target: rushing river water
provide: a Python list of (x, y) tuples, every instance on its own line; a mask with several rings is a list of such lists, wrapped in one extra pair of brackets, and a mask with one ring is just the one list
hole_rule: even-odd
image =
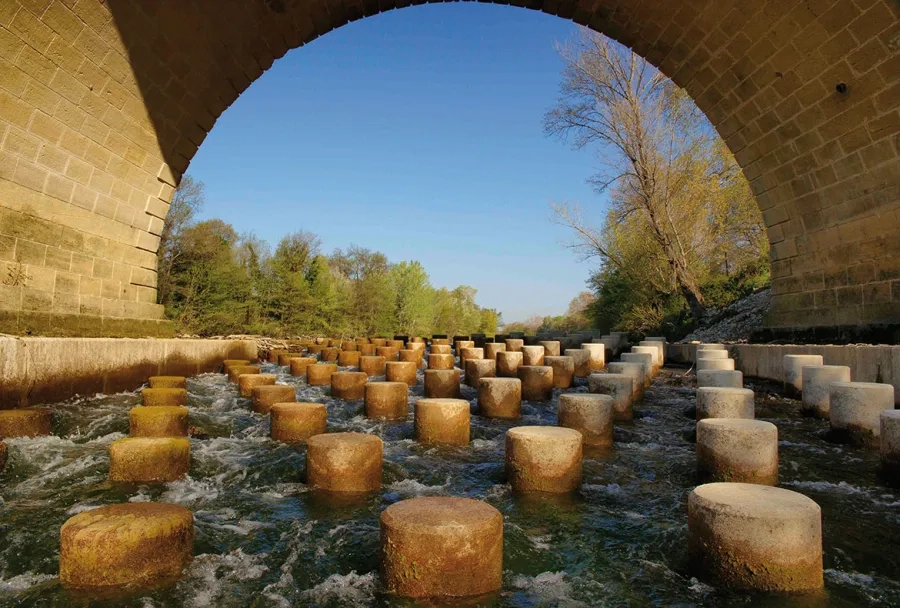
[[(826, 422), (796, 416), (796, 404), (769, 397), (765, 386), (757, 386), (757, 416), (779, 426), (781, 486), (810, 495), (823, 509), (826, 592), (814, 597), (785, 597), (729, 593), (698, 581), (689, 574), (685, 544), (687, 494), (694, 485), (694, 445), (687, 440), (692, 422), (682, 411), (693, 402), (694, 391), (675, 382), (680, 370), (667, 370), (637, 407), (634, 424), (617, 425), (613, 450), (585, 453), (583, 486), (576, 495), (564, 498), (515, 496), (504, 482), (504, 433), (514, 425), (556, 424), (556, 404), (523, 404), (523, 418), (515, 424), (472, 417), (472, 442), (465, 448), (425, 447), (413, 441), (412, 417), (394, 424), (364, 418), (362, 402), (331, 400), (326, 389), (310, 386), (271, 364), (262, 369), (298, 386), (298, 400), (327, 403), (329, 431), (355, 431), (379, 434), (385, 441), (384, 483), (382, 493), (340, 505), (323, 499), (303, 485), (304, 447), (279, 444), (268, 439), (268, 418), (253, 413), (224, 375), (208, 374), (188, 380), (190, 423), (205, 430), (211, 438), (191, 440), (192, 464), (189, 479), (158, 485), (114, 485), (107, 482), (109, 443), (128, 434), (128, 408), (140, 404), (140, 393), (98, 395), (55, 405), (55, 437), (9, 440), (10, 462), (0, 476), (0, 606), (415, 606), (385, 595), (379, 583), (379, 514), (394, 501), (417, 496), (464, 496), (488, 501), (505, 515), (503, 591), (492, 597), (443, 605), (490, 606), (827, 606), (900, 606), (900, 491), (886, 487), (877, 477), (877, 454), (825, 442)], [(99, 601), (71, 596), (57, 582), (59, 527), (75, 513), (115, 502), (152, 500), (179, 504), (193, 510), (196, 528), (195, 559), (176, 585), (128, 597)], [(463, 397), (475, 403), (475, 391), (464, 386)], [(421, 396), (421, 384), (411, 391), (410, 402)]]

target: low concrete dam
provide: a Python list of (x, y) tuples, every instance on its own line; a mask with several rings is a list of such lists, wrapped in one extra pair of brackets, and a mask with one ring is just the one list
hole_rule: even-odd
[[(405, 606), (420, 600), (432, 605), (548, 606), (667, 605), (891, 606), (900, 604), (900, 493), (891, 473), (899, 463), (900, 433), (890, 391), (875, 413), (882, 426), (871, 428), (872, 398), (861, 408), (841, 396), (849, 390), (882, 393), (882, 383), (839, 382), (829, 417), (802, 414), (804, 401), (785, 398), (783, 385), (726, 370), (699, 376), (692, 367), (667, 362), (665, 348), (625, 345), (619, 337), (608, 350), (547, 343), (544, 354), (522, 344), (415, 343), (339, 343), (250, 356), (219, 351), (215, 368), (177, 375), (157, 364), (139, 386), (0, 411), (0, 605), (32, 606), (88, 604), (124, 606)], [(835, 411), (849, 407), (856, 432), (848, 438), (837, 433)], [(529, 365), (520, 357), (498, 357), (525, 347)], [(730, 360), (726, 354), (698, 357), (713, 361)]]

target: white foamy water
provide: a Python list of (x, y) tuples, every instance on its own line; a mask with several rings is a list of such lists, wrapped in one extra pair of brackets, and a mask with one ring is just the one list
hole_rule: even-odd
[(334, 602), (344, 606), (367, 606), (374, 600), (377, 578), (375, 573), (370, 573), (359, 575), (354, 570), (345, 575), (334, 574), (312, 588), (304, 591), (300, 594), (301, 598), (320, 604), (326, 604)]
[(0, 579), (0, 595), (4, 592), (21, 591), (26, 590), (36, 585), (55, 580), (56, 576), (44, 574), (37, 574), (29, 572), (6, 579)]

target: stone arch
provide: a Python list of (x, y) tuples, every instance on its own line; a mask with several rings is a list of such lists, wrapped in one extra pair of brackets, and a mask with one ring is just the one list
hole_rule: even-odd
[[(127, 0), (5, 0), (0, 7), (0, 332), (139, 334), (163, 332), (168, 328), (156, 300), (156, 248), (174, 188), (219, 115), (280, 56), (343, 24), (387, 10), (422, 3), (401, 0), (185, 0), (178, 2)], [(900, 12), (892, 0), (584, 0), (514, 0), (509, 4), (542, 11), (588, 26), (633, 48), (687, 90), (727, 141), (749, 179), (764, 216), (772, 246), (773, 308), (768, 323), (773, 328), (900, 323)]]

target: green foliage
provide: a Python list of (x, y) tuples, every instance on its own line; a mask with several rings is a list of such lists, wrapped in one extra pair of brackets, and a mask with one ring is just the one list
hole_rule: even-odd
[(160, 293), (160, 302), (183, 333), (214, 335), (237, 333), (255, 333), (276, 336), (307, 335), (429, 335), (433, 333), (495, 333), (501, 317), (495, 310), (478, 307), (475, 301), (476, 289), (462, 285), (453, 290), (432, 288), (427, 272), (417, 260), (391, 264), (383, 254), (356, 246), (322, 255), (318, 236), (302, 230), (284, 236), (272, 253), (266, 242), (251, 234), (238, 235), (231, 226), (217, 219), (193, 223), (193, 215), (203, 204), (203, 184), (185, 176), (182, 184), (188, 191), (176, 190), (174, 211), (166, 220), (160, 256), (160, 273), (165, 272), (166, 290)]

